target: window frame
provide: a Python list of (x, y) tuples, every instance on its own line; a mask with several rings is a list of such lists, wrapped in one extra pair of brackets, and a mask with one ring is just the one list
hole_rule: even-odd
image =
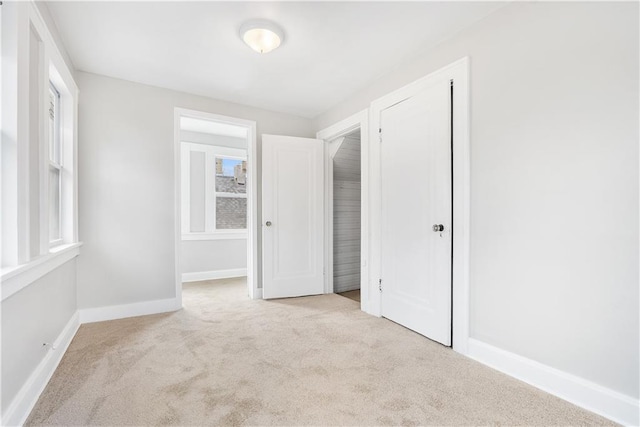
[[(79, 240), (77, 198), (78, 101), (79, 91), (72, 74), (34, 2), (18, 2), (11, 5), (18, 17), (17, 24), (9, 34), (16, 37), (17, 49), (7, 51), (7, 59), (15, 64), (16, 72), (2, 75), (3, 95), (3, 105), (16, 105), (15, 109), (1, 111), (3, 130), (14, 139), (16, 150), (3, 150), (3, 167), (0, 174), (3, 182), (2, 203), (8, 214), (3, 216), (3, 230), (10, 230), (7, 239), (3, 235), (2, 266), (0, 271), (1, 295), (3, 301), (78, 255), (82, 244)], [(56, 163), (60, 165), (60, 239), (49, 240), (49, 174), (50, 170), (48, 116), (50, 106), (49, 93), (51, 83), (59, 93), (58, 120), (60, 156)]]
[[(249, 161), (247, 149), (234, 148), (194, 142), (181, 141), (181, 154), (181, 237), (183, 241), (198, 240), (246, 239), (248, 235), (248, 226), (244, 229), (217, 229), (216, 224), (216, 206), (218, 197), (231, 197), (248, 199), (247, 193), (229, 193), (216, 191), (215, 178), (215, 158)], [(205, 223), (203, 231), (191, 231), (191, 202), (190, 198), (191, 188), (191, 152), (203, 152), (205, 157), (205, 190), (204, 215)]]
[[(247, 227), (240, 229), (219, 229), (217, 226), (217, 212), (218, 198), (242, 198), (247, 199), (247, 193), (233, 193), (218, 191), (217, 192), (215, 179), (213, 185), (214, 203), (212, 215), (212, 233), (220, 234), (221, 233), (246, 233)], [(214, 165), (217, 158), (243, 161), (247, 161), (247, 157), (217, 154), (214, 159)], [(206, 165), (206, 158), (205, 160), (205, 167)], [(207, 214), (205, 211), (205, 218)], [(207, 192), (209, 191), (205, 188)], [(217, 174), (215, 174), (216, 178)]]
[[(44, 145), (43, 186), (42, 192), (47, 201), (43, 203), (46, 215), (42, 222), (46, 227), (43, 231), (42, 241), (44, 245), (51, 253), (61, 247), (79, 242), (78, 226), (77, 191), (78, 187), (77, 172), (78, 168), (77, 149), (77, 131), (78, 89), (63, 63), (61, 58), (49, 57), (48, 81), (58, 94), (57, 105), (58, 109), (57, 120), (58, 129), (55, 135), (58, 145), (58, 162), (51, 162), (52, 157), (49, 152), (51, 145), (48, 140), (48, 131)], [(51, 240), (49, 234), (50, 201), (49, 196), (49, 171), (52, 166), (59, 167), (59, 238)]]
[[(62, 143), (61, 116), (61, 105), (62, 105), (60, 92), (56, 87), (52, 81), (49, 81), (49, 88), (53, 93), (54, 97), (53, 110), (54, 117), (53, 126), (53, 141), (49, 140), (47, 145), (48, 147), (48, 168), (46, 172), (50, 178), (52, 170), (57, 170), (58, 174), (57, 193), (58, 191), (58, 236), (52, 240), (51, 236), (51, 231), (49, 228), (49, 247), (53, 248), (64, 243), (63, 224), (63, 217), (64, 213), (63, 204), (63, 194), (64, 188), (62, 180), (64, 164), (64, 144)], [(49, 216), (49, 220), (48, 224), (51, 224), (51, 206), (50, 191), (46, 190), (46, 194)], [(51, 151), (57, 152), (57, 160)], [(51, 133), (48, 133), (48, 138), (51, 138)], [(47, 188), (50, 188), (51, 182)]]

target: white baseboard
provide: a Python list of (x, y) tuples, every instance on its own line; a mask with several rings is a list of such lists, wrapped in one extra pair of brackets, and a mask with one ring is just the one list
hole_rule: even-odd
[(468, 342), (468, 356), (484, 364), (576, 405), (621, 424), (635, 426), (640, 424), (640, 405), (639, 400), (599, 385), (576, 376), (490, 345), (475, 339), (470, 338)]
[(181, 308), (177, 298), (122, 305), (78, 310), (73, 315), (55, 341), (52, 347), (29, 377), (6, 410), (0, 418), (0, 426), (18, 426), (23, 425), (59, 364), (68, 347), (81, 324), (88, 323), (174, 311)]
[(156, 300), (129, 304), (83, 309), (79, 310), (81, 324), (110, 320), (154, 314), (176, 311), (180, 309), (181, 305), (177, 298), (168, 298), (170, 299)]
[(182, 275), (182, 282), (190, 282), (208, 280), (231, 278), (247, 276), (247, 271), (246, 267), (241, 269), (220, 270), (200, 272), (184, 273)]
[(48, 352), (21, 388), (1, 418), (0, 424), (4, 426), (19, 426), (23, 425), (59, 364), (68, 347), (76, 333), (80, 325), (78, 312), (75, 312), (51, 347)]

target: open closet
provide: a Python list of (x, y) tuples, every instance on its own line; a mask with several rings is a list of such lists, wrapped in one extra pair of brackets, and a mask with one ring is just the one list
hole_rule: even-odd
[(360, 288), (361, 268), (360, 264), (361, 250), (361, 146), (360, 129), (331, 142), (330, 151), (332, 166), (332, 194), (333, 210), (332, 214), (333, 226), (333, 292), (360, 302)]

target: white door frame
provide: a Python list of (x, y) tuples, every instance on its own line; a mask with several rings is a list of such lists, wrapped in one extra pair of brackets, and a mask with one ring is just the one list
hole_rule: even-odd
[(174, 111), (174, 204), (175, 270), (176, 298), (179, 307), (182, 307), (181, 243), (182, 242), (181, 175), (180, 117), (187, 117), (220, 122), (245, 127), (247, 131), (247, 204), (247, 282), (248, 294), (251, 299), (258, 299), (262, 298), (261, 291), (258, 287), (258, 247), (257, 242), (258, 222), (258, 214), (257, 160), (256, 127), (256, 122), (227, 116), (176, 107)]
[[(379, 141), (380, 117), (383, 110), (414, 95), (429, 86), (432, 79), (445, 76), (454, 81), (453, 124), (453, 242), (452, 313), (453, 333), (452, 348), (462, 354), (467, 354), (469, 331), (469, 308), (470, 186), (469, 71), (469, 58), (465, 57), (372, 102), (370, 110), (370, 121), (369, 136), (371, 141)], [(370, 262), (370, 286), (369, 313), (381, 316), (381, 302), (380, 293), (377, 288), (381, 270), (381, 177), (380, 173), (381, 163), (381, 151), (379, 143), (374, 143), (369, 147), (370, 159), (370, 213), (369, 217), (371, 233)]]
[(327, 128), (317, 132), (316, 138), (325, 140), (325, 281), (325, 293), (333, 293), (333, 164), (329, 146), (330, 142), (360, 128), (361, 132), (361, 260), (360, 264), (361, 272), (360, 286), (361, 290), (361, 310), (369, 313), (371, 288), (368, 284), (369, 280), (368, 262), (369, 246), (369, 151), (369, 114), (367, 108)]

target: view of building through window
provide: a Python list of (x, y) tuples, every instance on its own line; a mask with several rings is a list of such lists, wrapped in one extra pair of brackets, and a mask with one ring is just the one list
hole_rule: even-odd
[(242, 160), (220, 157), (216, 157), (216, 229), (246, 229), (247, 219), (246, 176), (246, 160)]

